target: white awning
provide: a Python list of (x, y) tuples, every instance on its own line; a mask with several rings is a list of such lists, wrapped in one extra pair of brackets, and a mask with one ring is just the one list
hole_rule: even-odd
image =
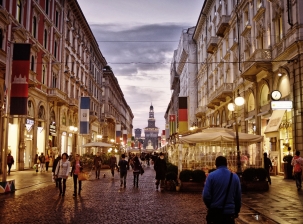
[(275, 132), (279, 130), (279, 127), (282, 121), (283, 116), (286, 110), (274, 110), (267, 125), (264, 133)]

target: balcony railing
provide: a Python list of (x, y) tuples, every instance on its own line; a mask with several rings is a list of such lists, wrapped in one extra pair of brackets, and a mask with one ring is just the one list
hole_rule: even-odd
[(57, 100), (63, 102), (67, 102), (67, 94), (64, 92), (56, 88), (48, 88), (47, 91), (48, 97), (54, 99), (52, 100)]
[(218, 29), (216, 35), (222, 37), (224, 37), (224, 33), (229, 26), (229, 24), (230, 16), (226, 15), (222, 15), (220, 18), (220, 20), (217, 27), (218, 27)]
[(213, 54), (214, 52), (218, 47), (218, 37), (211, 37), (208, 43), (207, 44), (207, 52)]
[(233, 83), (223, 83), (220, 87), (211, 93), (208, 99), (208, 107), (210, 108), (214, 108), (215, 104), (216, 106), (220, 105), (220, 102), (225, 102), (227, 96), (232, 97), (233, 91)]
[(207, 108), (206, 106), (199, 106), (196, 110), (196, 117), (201, 117), (205, 116)]

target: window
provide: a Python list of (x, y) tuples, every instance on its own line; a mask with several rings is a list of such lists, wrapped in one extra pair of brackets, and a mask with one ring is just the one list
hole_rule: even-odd
[(0, 49), (2, 49), (3, 45), (3, 31), (4, 30), (0, 29)]
[(57, 76), (54, 72), (53, 74), (52, 81), (52, 88), (57, 88)]
[(17, 21), (20, 23), (21, 23), (22, 15), (22, 5), (21, 0), (18, 0), (17, 2), (16, 17)]
[(34, 38), (36, 38), (36, 34), (37, 24), (37, 20), (35, 16), (33, 18), (32, 30), (32, 34)]
[(49, 12), (49, 0), (45, 0), (45, 11), (47, 15)]
[(35, 60), (33, 54), (31, 57), (31, 63), (30, 70), (33, 71), (34, 71), (35, 65), (34, 67), (35, 63)]
[(42, 84), (45, 84), (46, 82), (46, 66), (43, 65), (42, 72)]
[(56, 9), (55, 20), (55, 24), (57, 28), (58, 26), (59, 20), (58, 22), (59, 18), (59, 13)]
[(46, 28), (44, 31), (44, 48), (47, 49), (47, 38), (48, 36)]
[(69, 56), (67, 53), (66, 56), (65, 66), (68, 66)]
[(54, 44), (54, 57), (57, 58), (57, 41), (55, 41)]

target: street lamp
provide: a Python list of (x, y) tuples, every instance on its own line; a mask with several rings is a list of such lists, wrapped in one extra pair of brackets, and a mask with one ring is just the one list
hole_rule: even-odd
[(243, 97), (240, 96), (239, 91), (238, 92), (238, 96), (234, 99), (235, 103), (232, 103), (234, 102), (228, 104), (228, 110), (234, 112), (235, 126), (236, 132), (236, 136), (237, 154), (237, 173), (239, 176), (242, 172), (241, 167), (240, 155), (239, 140), (238, 128), (237, 115), (236, 106), (242, 106), (244, 103), (245, 102)]

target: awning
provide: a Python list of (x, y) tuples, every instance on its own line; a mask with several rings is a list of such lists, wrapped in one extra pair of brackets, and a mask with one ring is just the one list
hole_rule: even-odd
[(256, 115), (258, 116), (263, 116), (269, 114), (270, 114), (271, 111), (269, 110), (267, 111), (262, 112), (258, 114)]
[(83, 145), (81, 146), (83, 147), (111, 147), (114, 145), (102, 142), (89, 142), (91, 143), (87, 143)]
[(279, 127), (282, 121), (283, 116), (286, 110), (274, 110), (267, 125), (264, 133), (275, 132), (279, 130)]

